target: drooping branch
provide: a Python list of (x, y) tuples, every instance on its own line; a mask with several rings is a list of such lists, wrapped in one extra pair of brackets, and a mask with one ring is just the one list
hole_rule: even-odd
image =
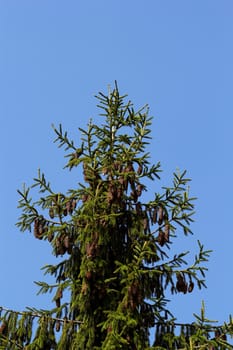
[[(37, 312), (29, 311), (18, 311), (6, 308), (7, 307), (0, 306), (0, 316), (2, 312), (3, 311), (8, 314), (14, 314), (22, 316), (29, 316), (35, 318), (40, 318), (45, 317), (52, 321), (54, 321), (65, 322), (75, 324), (81, 324), (84, 322), (77, 320), (72, 320), (65, 318), (67, 317), (61, 318), (51, 316), (48, 312), (39, 311), (39, 309)], [(4, 316), (0, 318), (3, 319), (4, 317)]]

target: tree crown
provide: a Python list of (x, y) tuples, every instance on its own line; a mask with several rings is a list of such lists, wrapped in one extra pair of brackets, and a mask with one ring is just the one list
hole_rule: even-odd
[[(57, 265), (44, 265), (44, 272), (54, 277), (55, 283), (51, 285), (45, 282), (37, 282), (41, 293), (53, 292), (54, 309), (48, 310), (31, 309), (23, 314), (18, 313), (11, 328), (13, 312), (6, 312), (2, 318), (7, 330), (2, 331), (2, 343), (8, 349), (105, 349), (176, 349), (187, 348), (193, 336), (193, 344), (204, 344), (209, 350), (208, 332), (212, 331), (203, 312), (194, 325), (180, 325), (180, 335), (176, 334), (175, 329), (178, 325), (169, 308), (169, 301), (165, 295), (168, 290), (174, 293), (191, 293), (195, 285), (199, 288), (205, 287), (205, 273), (210, 251), (205, 251), (202, 244), (198, 241), (199, 252), (190, 266), (187, 262), (187, 252), (179, 252), (171, 257), (169, 253), (169, 248), (179, 234), (187, 236), (192, 233), (190, 226), (193, 220), (194, 208), (194, 198), (190, 198), (188, 188), (190, 179), (186, 177), (186, 171), (174, 173), (171, 185), (158, 191), (156, 186), (151, 199), (147, 202), (145, 194), (149, 187), (151, 195), (155, 180), (159, 180), (161, 170), (160, 163), (152, 164), (147, 148), (151, 138), (151, 117), (147, 106), (136, 111), (126, 95), (121, 96), (116, 84), (114, 89), (109, 91), (107, 95), (99, 93), (97, 97), (101, 121), (98, 125), (90, 121), (86, 130), (79, 128), (82, 136), (78, 147), (61, 126), (54, 128), (56, 136), (55, 142), (66, 151), (67, 162), (65, 167), (71, 170), (82, 168), (83, 180), (76, 188), (68, 189), (67, 193), (55, 192), (44, 174), (40, 171), (30, 187), (25, 187), (19, 191), (20, 198), (19, 203), (22, 213), (17, 224), (21, 231), (32, 231), (36, 239), (46, 240), (51, 244), (54, 256), (61, 257)], [(40, 198), (34, 202), (30, 196), (30, 189), (38, 187)], [(36, 333), (32, 340), (32, 325), (36, 315), (40, 315)], [(149, 341), (149, 332), (152, 327), (156, 327), (153, 347)], [(220, 337), (211, 343), (216, 344), (224, 339)], [(60, 331), (58, 340), (55, 336), (54, 330)]]

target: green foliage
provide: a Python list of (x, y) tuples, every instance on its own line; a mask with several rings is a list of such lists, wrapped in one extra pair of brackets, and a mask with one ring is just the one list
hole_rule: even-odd
[[(17, 224), (21, 231), (32, 231), (35, 238), (46, 241), (51, 245), (53, 254), (60, 258), (58, 264), (44, 266), (44, 272), (54, 277), (55, 283), (50, 285), (45, 282), (37, 282), (39, 293), (52, 293), (54, 306), (51, 310), (39, 310), (31, 309), (23, 313), (5, 312), (2, 318), (2, 325), (7, 325), (0, 333), (0, 345), (5, 349), (58, 349), (96, 350), (127, 349), (143, 350), (148, 349), (227, 349), (231, 347), (225, 341), (225, 333), (232, 333), (232, 322), (219, 329), (219, 334), (210, 339), (210, 334), (216, 330), (205, 317), (203, 309), (200, 317), (196, 315), (196, 321), (190, 325), (179, 325), (169, 310), (169, 301), (166, 296), (167, 292), (189, 294), (196, 287), (200, 288), (205, 287), (205, 273), (210, 251), (205, 250), (202, 244), (198, 241), (198, 252), (190, 266), (187, 262), (188, 252), (179, 252), (173, 256), (169, 256), (169, 248), (179, 234), (190, 235), (194, 211), (194, 198), (189, 196), (189, 187), (190, 179), (186, 177), (186, 171), (174, 173), (171, 185), (157, 190), (161, 170), (159, 162), (151, 164), (150, 155), (146, 150), (151, 138), (151, 119), (147, 105), (139, 110), (135, 110), (132, 103), (126, 100), (126, 96), (121, 96), (116, 85), (113, 91), (109, 91), (108, 96), (101, 93), (97, 96), (101, 121), (98, 125), (90, 121), (86, 130), (80, 128), (81, 142), (77, 147), (60, 125), (54, 128), (58, 147), (65, 147), (67, 161), (65, 168), (72, 170), (80, 169), (83, 174), (83, 182), (73, 189), (68, 189), (66, 193), (54, 192), (49, 182), (40, 170), (30, 187), (25, 186), (19, 191), (21, 215)], [(149, 342), (149, 333), (152, 327), (156, 327), (153, 347)], [(39, 199), (32, 201), (31, 190), (38, 189)], [(147, 202), (145, 193), (149, 187), (151, 199)], [(37, 329), (33, 338), (32, 329)]]

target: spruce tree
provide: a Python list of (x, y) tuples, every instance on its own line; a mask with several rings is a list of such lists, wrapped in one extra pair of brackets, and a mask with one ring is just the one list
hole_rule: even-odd
[[(158, 190), (161, 169), (159, 163), (153, 164), (147, 148), (151, 138), (151, 127), (152, 119), (147, 106), (136, 111), (126, 95), (121, 96), (115, 83), (115, 88), (106, 94), (99, 93), (97, 97), (100, 111), (100, 122), (95, 124), (91, 120), (86, 129), (80, 129), (81, 140), (77, 146), (63, 130), (62, 125), (54, 129), (58, 146), (65, 148), (67, 160), (65, 167), (71, 171), (80, 171), (83, 179), (76, 188), (68, 189), (66, 193), (55, 192), (43, 173), (39, 171), (32, 185), (19, 191), (21, 215), (17, 224), (21, 231), (30, 231), (37, 239), (46, 241), (51, 245), (53, 254), (59, 258), (57, 265), (44, 265), (44, 272), (54, 277), (54, 283), (37, 282), (40, 293), (52, 292), (53, 304), (51, 310), (38, 310), (34, 308), (19, 312), (1, 308), (0, 349), (51, 350), (95, 350), (198, 349), (227, 349), (232, 348), (226, 341), (226, 333), (232, 334), (232, 320), (220, 327), (214, 326), (205, 316), (203, 304), (200, 316), (196, 315), (193, 324), (179, 324), (170, 311), (167, 293), (191, 293), (193, 289), (205, 287), (206, 264), (210, 253), (198, 242), (198, 253), (191, 264), (187, 265), (188, 253), (181, 251), (171, 256), (169, 247), (179, 235), (189, 236), (192, 232), (190, 226), (193, 220), (194, 208), (194, 199), (189, 196), (189, 181), (185, 172), (174, 172), (171, 184)], [(39, 199), (32, 201), (30, 190), (38, 187)]]

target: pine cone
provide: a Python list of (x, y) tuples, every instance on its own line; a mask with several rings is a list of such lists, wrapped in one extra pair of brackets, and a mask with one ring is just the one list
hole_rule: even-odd
[(158, 223), (160, 226), (163, 222), (164, 216), (164, 211), (162, 207), (160, 206), (158, 209)]
[(54, 214), (54, 209), (51, 207), (49, 210), (49, 215), (51, 219), (53, 219), (55, 215)]
[(158, 209), (156, 208), (154, 208), (152, 216), (152, 223), (154, 224), (158, 223), (157, 222)]
[(165, 234), (163, 230), (159, 230), (159, 234), (157, 239), (160, 246), (164, 246), (165, 242), (166, 244)]
[(194, 287), (194, 283), (191, 281), (190, 281), (188, 289), (188, 292), (191, 293), (193, 291)]
[(169, 242), (170, 230), (170, 225), (168, 224), (166, 224), (164, 228), (164, 237), (166, 242)]
[(142, 184), (138, 184), (137, 187), (137, 191), (136, 189), (138, 197), (140, 197), (142, 193), (143, 187), (143, 185)]
[(56, 322), (55, 328), (58, 333), (60, 330), (60, 322), (58, 319)]
[(6, 336), (7, 334), (8, 329), (8, 325), (6, 321), (3, 321), (0, 327), (0, 335)]
[(179, 274), (178, 273), (177, 278), (176, 288), (178, 292), (183, 292), (185, 294), (187, 293), (188, 287), (183, 274)]
[(137, 170), (137, 174), (139, 175), (143, 174), (142, 173), (143, 168), (141, 164), (140, 163)]

